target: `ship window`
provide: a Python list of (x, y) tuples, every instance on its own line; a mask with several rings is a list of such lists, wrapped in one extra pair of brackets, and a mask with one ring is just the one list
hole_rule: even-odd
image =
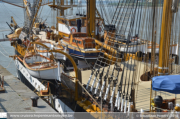
[(75, 43), (81, 44), (82, 42), (83, 41), (73, 40), (74, 44)]
[(79, 44), (81, 44), (81, 41), (78, 41)]
[(71, 26), (77, 26), (76, 21), (70, 21)]

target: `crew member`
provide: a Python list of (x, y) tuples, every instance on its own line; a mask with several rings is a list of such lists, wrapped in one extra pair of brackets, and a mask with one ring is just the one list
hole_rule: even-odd
[(41, 31), (42, 25), (40, 21), (39, 26), (40, 31)]
[(29, 39), (28, 41), (26, 37), (24, 37), (23, 45), (24, 44), (27, 48), (30, 42)]
[(133, 38), (132, 36), (131, 42), (137, 42), (138, 38), (138, 34), (136, 34)]
[(44, 22), (43, 21), (42, 26), (45, 30), (46, 26)]

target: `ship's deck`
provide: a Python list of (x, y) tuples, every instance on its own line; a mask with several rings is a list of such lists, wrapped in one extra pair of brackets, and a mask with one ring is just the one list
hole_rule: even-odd
[[(151, 81), (141, 81), (140, 78), (143, 73), (145, 73), (145, 71), (149, 71), (149, 68), (147, 68), (147, 65), (143, 62), (136, 61), (135, 63), (137, 68), (135, 72), (136, 72), (137, 75), (136, 76), (135, 95), (135, 100), (136, 104), (135, 105), (137, 110), (140, 111), (141, 109), (146, 110), (148, 111), (150, 107), (150, 97), (151, 85)], [(152, 91), (153, 95), (152, 99), (156, 95), (160, 95), (164, 98), (162, 99), (170, 99), (175, 98), (175, 95), (170, 93), (160, 91), (158, 92)], [(91, 74), (91, 70), (87, 70), (85, 71), (81, 71), (82, 77), (82, 84), (87, 84), (89, 77)], [(55, 44), (55, 41), (50, 40), (46, 39), (46, 35), (45, 32), (42, 31), (38, 37), (42, 39), (43, 41), (47, 41), (52, 43)], [(74, 72), (69, 72), (69, 75), (73, 77), (75, 76)], [(132, 73), (132, 71), (126, 70), (124, 73), (126, 74), (127, 71)], [(179, 99), (180, 99), (180, 95), (177, 95), (176, 98)], [(177, 100), (176, 103), (180, 103), (180, 100)], [(121, 65), (122, 67), (120, 68), (123, 68), (123, 65)], [(92, 84), (92, 80), (91, 83), (89, 84)], [(132, 76), (131, 74), (130, 76)]]
[[(137, 74), (135, 80), (136, 80), (135, 91), (135, 100), (136, 104), (135, 105), (137, 110), (140, 111), (142, 109), (146, 111), (148, 111), (150, 108), (150, 97), (151, 85), (151, 81), (141, 81), (140, 78), (143, 73), (145, 73), (145, 70), (146, 66), (144, 62), (141, 62), (137, 61), (135, 62), (136, 66), (139, 66), (136, 68), (136, 72)], [(154, 98), (156, 93), (156, 95), (161, 95), (163, 99), (171, 99), (175, 98), (175, 95), (173, 94), (161, 91), (152, 91), (153, 96), (151, 97)], [(82, 71), (82, 84), (87, 84), (90, 74), (91, 76), (91, 71), (89, 70), (85, 70), (87, 71)], [(176, 103), (180, 104), (180, 95), (176, 95)], [(74, 77), (74, 72), (69, 72), (70, 76)], [(133, 71), (126, 70), (124, 73), (126, 74), (126, 72), (128, 73)], [(180, 68), (178, 64), (178, 69), (177, 69), (179, 72)], [(92, 84), (92, 79), (91, 82), (90, 84)], [(112, 89), (113, 88), (112, 86), (114, 85), (111, 85)], [(123, 67), (122, 64), (121, 67)], [(108, 68), (104, 69), (107, 70), (107, 69)], [(112, 67), (111, 71), (113, 69)], [(125, 76), (124, 79), (125, 81)], [(127, 78), (128, 80), (128, 77)], [(117, 93), (117, 90), (116, 91)]]
[(56, 44), (56, 42), (52, 40), (47, 39), (46, 36), (46, 32), (44, 31), (40, 31), (38, 35), (37, 36), (43, 41), (49, 42), (53, 44)]

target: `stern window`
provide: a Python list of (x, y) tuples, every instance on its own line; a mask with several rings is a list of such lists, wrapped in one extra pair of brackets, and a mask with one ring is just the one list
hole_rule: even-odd
[(80, 41), (73, 39), (73, 42), (76, 43), (81, 44), (83, 42), (81, 41)]

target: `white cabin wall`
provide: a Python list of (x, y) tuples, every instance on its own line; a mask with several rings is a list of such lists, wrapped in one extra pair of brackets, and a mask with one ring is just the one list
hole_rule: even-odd
[(68, 34), (70, 34), (70, 30), (68, 28), (65, 24), (60, 24), (59, 22), (58, 27), (58, 31)]
[(83, 33), (87, 33), (86, 28), (87, 27), (81, 27), (81, 32)]
[[(59, 32), (63, 32), (63, 33), (70, 34), (71, 32), (70, 31), (71, 28), (75, 28), (77, 33), (77, 26), (69, 26), (69, 28), (66, 25), (60, 23), (58, 24), (58, 30)], [(86, 33), (86, 27), (81, 27), (81, 31), (82, 33)], [(70, 29), (69, 28), (70, 28)]]

